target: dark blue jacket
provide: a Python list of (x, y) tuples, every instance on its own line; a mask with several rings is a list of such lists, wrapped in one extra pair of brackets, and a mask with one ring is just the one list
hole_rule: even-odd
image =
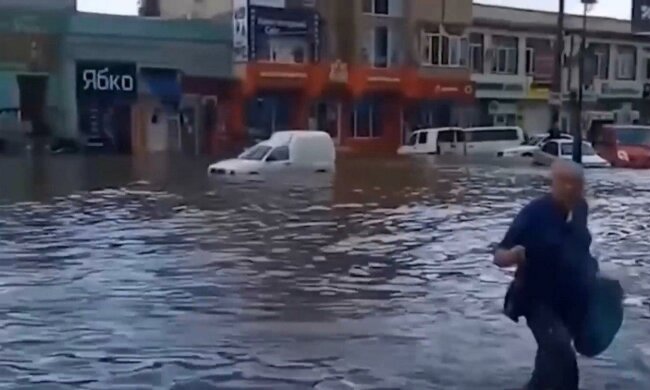
[[(585, 306), (589, 291), (594, 282), (598, 269), (597, 261), (590, 254), (591, 236), (587, 226), (588, 216), (588, 205), (584, 200), (570, 213), (566, 213), (553, 199), (549, 194), (534, 200), (522, 209), (513, 222), (499, 246), (507, 250), (519, 244), (526, 248), (526, 263), (517, 270), (514, 286), (506, 299), (506, 308), (509, 304), (514, 305), (514, 313), (506, 313), (514, 319), (524, 314), (531, 305), (542, 303), (553, 307), (562, 315), (568, 315)], [(507, 302), (514, 297), (514, 301)]]

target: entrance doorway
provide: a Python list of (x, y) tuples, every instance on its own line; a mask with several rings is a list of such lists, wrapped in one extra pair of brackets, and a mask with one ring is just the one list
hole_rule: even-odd
[(31, 123), (32, 131), (33, 135), (41, 135), (48, 134), (49, 130), (45, 118), (45, 113), (47, 90), (48, 77), (45, 75), (18, 75), (17, 78), (20, 94), (20, 108), (22, 121)]
[(342, 115), (342, 103), (335, 100), (326, 100), (316, 103), (312, 108), (312, 112), (310, 116), (315, 119), (315, 129), (328, 132), (336, 145), (340, 145), (341, 137)]

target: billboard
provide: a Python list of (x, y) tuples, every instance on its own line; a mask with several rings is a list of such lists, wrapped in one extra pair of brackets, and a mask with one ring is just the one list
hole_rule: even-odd
[(233, 62), (247, 62), (249, 58), (249, 13), (248, 0), (233, 0)]
[(632, 31), (636, 33), (650, 33), (650, 0), (632, 0), (632, 17), (631, 19)]

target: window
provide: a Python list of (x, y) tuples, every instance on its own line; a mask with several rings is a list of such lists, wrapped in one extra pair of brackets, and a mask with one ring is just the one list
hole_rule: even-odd
[(418, 139), (419, 133), (416, 133), (411, 135), (407, 143), (408, 146), (412, 146), (416, 145)]
[(381, 137), (382, 125), (380, 112), (379, 101), (374, 99), (364, 99), (356, 104), (351, 116), (351, 128), (353, 132), (353, 137), (358, 138), (372, 138)]
[(261, 161), (268, 153), (271, 149), (271, 146), (262, 145), (258, 145), (244, 152), (240, 157), (241, 159), (248, 160), (252, 160)]
[(529, 75), (533, 75), (535, 71), (535, 52), (534, 48), (530, 47), (527, 47), (525, 52), (526, 56), (525, 58), (526, 62), (526, 74)]
[(363, 12), (367, 14), (386, 16), (402, 16), (403, 0), (363, 0)]
[(645, 78), (646, 80), (650, 80), (650, 57), (646, 57), (645, 60)]
[(373, 40), (372, 63), (373, 66), (379, 68), (385, 68), (390, 66), (390, 61), (389, 57), (390, 49), (390, 36), (388, 27), (384, 26), (377, 26), (373, 31)]
[(542, 148), (543, 152), (554, 156), (558, 156), (559, 148), (557, 143), (555, 142), (547, 142)]
[(465, 140), (468, 142), (480, 142), (503, 141), (513, 141), (519, 139), (517, 129), (503, 129), (501, 130), (481, 130), (467, 131), (465, 134)]
[(483, 34), (475, 33), (471, 33), (469, 41), (469, 61), (470, 69), (475, 73), (484, 73), (484, 38)]
[(443, 131), (439, 132), (438, 137), (438, 142), (453, 143), (455, 142), (454, 131), (452, 130), (445, 130), (447, 131)]
[(594, 57), (596, 62), (595, 67), (596, 69), (595, 78), (602, 80), (607, 80), (609, 77), (609, 75), (610, 46), (607, 44), (600, 44), (596, 43), (590, 45), (590, 49), (593, 48)]
[(498, 74), (517, 74), (518, 62), (518, 38), (514, 37), (498, 36), (494, 36), (493, 39), (494, 45), (492, 63), (492, 72)]
[[(563, 156), (571, 156), (573, 153), (573, 142), (569, 142), (571, 143), (562, 143), (561, 146), (561, 152)], [(591, 156), (595, 155), (595, 150), (594, 152), (593, 148), (586, 142), (582, 144), (582, 154), (585, 156)]]
[(422, 53), (422, 61), (423, 65), (454, 67), (467, 66), (468, 46), (467, 38), (461, 36), (449, 35), (442, 33), (423, 33), (421, 45)]
[(616, 78), (620, 80), (634, 80), (636, 75), (636, 48), (629, 46), (620, 46), (617, 48), (616, 71)]
[(428, 132), (426, 131), (422, 131), (424, 132), (420, 132), (418, 138), (418, 144), (427, 144), (428, 138)]
[(280, 146), (273, 149), (273, 150), (268, 156), (266, 160), (268, 162), (276, 162), (289, 161), (289, 147), (287, 146)]

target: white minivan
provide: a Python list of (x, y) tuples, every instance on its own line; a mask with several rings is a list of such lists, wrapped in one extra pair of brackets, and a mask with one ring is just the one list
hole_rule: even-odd
[(524, 131), (520, 127), (508, 126), (496, 126), (492, 127), (481, 127), (467, 128), (463, 130), (464, 136), (463, 140), (465, 145), (465, 154), (469, 155), (480, 154), (490, 154), (495, 155), (502, 150), (515, 147), (520, 146), (525, 142), (526, 138)]
[(259, 143), (247, 150), (235, 159), (220, 161), (209, 166), (208, 171), (209, 175), (233, 175), (237, 174), (256, 175), (275, 172), (287, 172), (320, 173), (331, 172), (335, 170), (336, 151), (331, 137), (327, 132), (308, 130), (293, 130), (275, 132), (268, 140)]
[(438, 154), (463, 154), (463, 147), (459, 142), (462, 137), (462, 133), (463, 129), (458, 127), (446, 127), (444, 128), (436, 128), (420, 129), (413, 132), (409, 138), (407, 144), (400, 147), (397, 151), (399, 155)]

